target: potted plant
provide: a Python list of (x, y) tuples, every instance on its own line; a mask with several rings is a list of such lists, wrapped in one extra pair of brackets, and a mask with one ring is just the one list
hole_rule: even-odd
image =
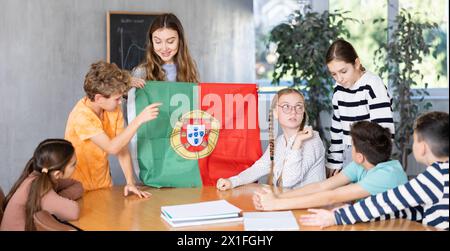
[[(395, 113), (394, 119), (396, 132), (395, 133), (395, 147), (397, 148), (394, 154), (401, 162), (406, 171), (408, 164), (408, 156), (412, 151), (412, 143), (413, 125), (415, 119), (421, 111), (427, 110), (431, 107), (431, 103), (424, 101), (424, 97), (429, 94), (427, 90), (428, 83), (424, 83), (425, 89), (414, 89), (419, 85), (418, 81), (423, 80), (423, 74), (414, 66), (422, 61), (423, 57), (431, 53), (431, 43), (426, 41), (426, 34), (439, 27), (437, 23), (417, 21), (413, 19), (411, 14), (403, 8), (396, 17), (395, 24), (386, 28), (390, 35), (389, 41), (380, 43), (380, 47), (375, 53), (377, 62), (382, 64), (378, 67), (380, 76), (388, 76), (389, 87), (393, 95), (393, 109)], [(375, 22), (384, 21), (382, 18), (374, 21)], [(415, 101), (414, 97), (421, 97)]]

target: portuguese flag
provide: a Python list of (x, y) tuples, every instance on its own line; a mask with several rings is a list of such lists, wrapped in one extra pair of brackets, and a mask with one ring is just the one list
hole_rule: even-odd
[(214, 186), (219, 178), (227, 178), (238, 174), (253, 164), (262, 154), (260, 143), (260, 131), (258, 121), (258, 100), (256, 84), (190, 83), (148, 81), (144, 89), (136, 89), (134, 95), (134, 106), (128, 107), (128, 111), (135, 108), (134, 114), (139, 114), (149, 104), (161, 102), (159, 118), (146, 123), (140, 127), (134, 140), (136, 145), (137, 163), (139, 167), (139, 177), (145, 185), (156, 187), (187, 187)]

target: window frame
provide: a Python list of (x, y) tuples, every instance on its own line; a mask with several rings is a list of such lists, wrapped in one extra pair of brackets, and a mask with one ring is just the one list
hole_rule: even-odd
[[(427, 90), (430, 95), (424, 98), (430, 100), (442, 100), (449, 99), (449, 95), (448, 92), (449, 88), (447, 84), (447, 88), (427, 88)], [(399, 9), (399, 0), (387, 0), (388, 7), (387, 12), (388, 10), (388, 26), (392, 26), (395, 22), (395, 18), (400, 10)], [(313, 11), (320, 11), (329, 10), (329, 0), (314, 0), (316, 1), (309, 1), (312, 2), (312, 7)], [(447, 30), (447, 69), (449, 69), (449, 44), (448, 27)], [(263, 91), (258, 88), (260, 93), (265, 93), (269, 94), (275, 91)], [(255, 79), (255, 82), (259, 85), (263, 80)], [(392, 31), (388, 31), (388, 39), (391, 39), (391, 35)], [(289, 85), (280, 84), (279, 87), (280, 88), (288, 86)], [(447, 71), (447, 79), (449, 79), (449, 74)], [(447, 0), (447, 11), (449, 3)], [(272, 86), (275, 88), (277, 86)]]

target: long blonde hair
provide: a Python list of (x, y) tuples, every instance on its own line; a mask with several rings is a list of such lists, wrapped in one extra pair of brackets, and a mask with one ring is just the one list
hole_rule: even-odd
[(152, 35), (157, 29), (166, 28), (171, 29), (178, 32), (179, 42), (178, 51), (174, 57), (174, 61), (177, 68), (177, 76), (176, 80), (179, 82), (187, 82), (198, 83), (199, 81), (198, 73), (196, 65), (189, 52), (182, 25), (178, 18), (173, 14), (167, 13), (158, 16), (153, 22), (148, 31), (147, 38), (148, 39), (146, 53), (146, 58), (144, 63), (139, 66), (144, 67), (146, 74), (146, 80), (153, 80), (162, 81), (167, 80), (166, 73), (162, 67), (164, 63), (162, 59), (155, 53), (152, 39)]
[[(269, 113), (269, 148), (271, 165), (270, 166), (270, 170), (268, 178), (268, 184), (273, 186), (274, 166), (274, 150), (275, 146), (274, 133), (274, 120), (273, 111), (277, 108), (278, 102), (281, 96), (293, 93), (300, 95), (303, 99), (305, 101), (305, 98), (302, 92), (294, 88), (286, 88), (278, 91), (274, 97), (272, 101)], [(308, 119), (308, 115), (306, 111), (306, 101), (304, 110), (303, 118), (298, 131), (302, 131), (307, 123)], [(277, 182), (276, 186), (282, 183), (282, 177), (280, 176), (279, 182)]]

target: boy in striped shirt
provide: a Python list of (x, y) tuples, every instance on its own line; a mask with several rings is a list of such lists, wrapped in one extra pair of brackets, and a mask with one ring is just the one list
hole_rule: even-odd
[(425, 225), (447, 230), (449, 229), (449, 166), (448, 162), (449, 156), (449, 117), (448, 113), (440, 112), (430, 112), (419, 117), (414, 126), (414, 135), (413, 152), (417, 161), (428, 166), (425, 171), (405, 184), (376, 195), (369, 197), (350, 206), (337, 209), (332, 211), (320, 209), (309, 209), (315, 214), (301, 216), (300, 221), (303, 225), (318, 226), (325, 227), (335, 225), (353, 224), (359, 222), (365, 222), (375, 220), (381, 220), (393, 218), (406, 218), (412, 220), (421, 222)]

